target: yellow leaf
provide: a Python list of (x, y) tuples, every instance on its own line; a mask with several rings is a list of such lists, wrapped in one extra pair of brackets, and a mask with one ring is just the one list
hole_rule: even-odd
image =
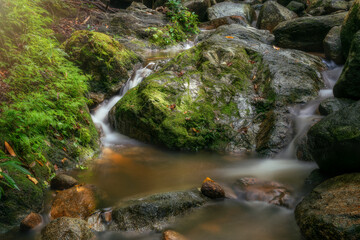
[(225, 38), (230, 39), (234, 39), (234, 37), (232, 36), (225, 36)]
[(35, 185), (38, 184), (38, 180), (37, 179), (32, 177), (29, 175), (27, 175), (27, 178), (35, 184)]
[(38, 162), (40, 166), (43, 166), (43, 163), (38, 160), (35, 161)]
[(8, 152), (11, 156), (15, 157), (16, 155), (12, 147), (5, 141), (5, 147)]
[(208, 182), (215, 182), (211, 179), (212, 178), (206, 177), (204, 181), (203, 182), (203, 183)]
[(63, 163), (68, 160), (66, 159), (68, 158), (64, 158), (60, 161)]
[(275, 50), (280, 50), (280, 48), (275, 46), (274, 44), (273, 47)]

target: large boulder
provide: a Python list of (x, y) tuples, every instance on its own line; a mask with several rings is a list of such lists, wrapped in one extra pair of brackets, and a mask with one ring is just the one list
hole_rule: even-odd
[(271, 31), (281, 22), (292, 19), (297, 17), (297, 15), (293, 12), (279, 4), (274, 1), (267, 1), (261, 8), (257, 22), (257, 27), (261, 29), (265, 29)]
[(208, 149), (219, 151), (236, 152), (256, 149), (265, 154), (275, 154), (291, 140), (291, 116), (288, 110), (288, 105), (296, 103), (302, 103), (317, 97), (319, 89), (323, 84), (319, 70), (324, 67), (319, 58), (299, 51), (278, 49), (269, 44), (272, 37), (268, 31), (233, 24), (228, 26), (222, 26), (212, 33), (205, 33), (199, 37), (200, 44), (178, 55), (155, 74), (149, 76), (137, 87), (129, 91), (116, 105), (110, 112), (109, 119), (112, 126), (121, 132), (134, 138), (175, 149), (197, 150)]
[(201, 21), (202, 22), (207, 20), (207, 10), (211, 5), (211, 4), (210, 0), (185, 0), (183, 3), (183, 4), (190, 12), (194, 12), (198, 17), (199, 21)]
[(348, 1), (344, 0), (312, 0), (308, 1), (308, 7), (306, 10), (309, 14), (314, 15), (326, 15), (339, 11), (346, 11), (350, 8), (349, 7)]
[(360, 239), (360, 222), (359, 217), (360, 195), (360, 173), (353, 173), (339, 176), (325, 181), (318, 186), (307, 196), (303, 200), (296, 208), (295, 213), (296, 220), (304, 237), (310, 240), (318, 239), (337, 240), (341, 239), (352, 240)]
[(351, 105), (329, 115), (313, 126), (310, 129), (307, 135), (307, 147), (313, 158), (319, 166), (322, 171), (326, 173), (335, 174), (349, 172), (360, 171), (360, 150), (359, 146), (360, 142), (360, 103), (359, 101)]
[(176, 216), (181, 216), (205, 204), (207, 198), (200, 193), (197, 189), (194, 190), (177, 192), (163, 193), (150, 196), (138, 199), (120, 202), (112, 211), (112, 221), (110, 224), (109, 229), (113, 231), (133, 231), (162, 230), (175, 220)]
[(325, 55), (327, 59), (332, 60), (337, 64), (339, 65), (344, 63), (343, 53), (342, 48), (340, 34), (341, 30), (341, 26), (337, 26), (332, 28), (326, 36), (323, 42)]
[(321, 115), (326, 116), (330, 114), (340, 110), (354, 103), (354, 100), (343, 98), (328, 98), (321, 102), (319, 106), (319, 111)]
[(254, 10), (249, 4), (241, 3), (225, 2), (221, 2), (209, 8), (208, 9), (208, 16), (209, 20), (213, 20), (219, 18), (229, 16), (240, 16), (246, 20), (249, 24), (255, 19), (256, 15)]
[(129, 50), (111, 37), (105, 34), (97, 32), (93, 32), (85, 30), (81, 30), (73, 33), (73, 34), (63, 45), (64, 50), (68, 55), (70, 60), (76, 63), (87, 74), (91, 74), (91, 79), (89, 80), (90, 92), (103, 96), (99, 99), (108, 98), (118, 92), (125, 83), (129, 77), (129, 73), (133, 68), (134, 64), (140, 61), (139, 57), (133, 52)]
[(333, 91), (335, 97), (342, 98), (348, 98), (356, 100), (360, 100), (360, 70), (359, 72), (360, 66), (360, 30), (354, 35), (350, 51), (343, 70), (341, 74), (339, 79), (335, 85)]
[(53, 220), (41, 231), (41, 240), (57, 240), (61, 239), (82, 240), (90, 240), (95, 238), (94, 234), (91, 230), (89, 225), (84, 220), (73, 218), (64, 217)]
[(305, 8), (305, 4), (297, 1), (292, 1), (285, 7), (299, 15), (300, 16), (302, 16), (304, 13)]
[(346, 13), (338, 13), (332, 15), (312, 17), (303, 17), (290, 20), (280, 23), (273, 31), (275, 37), (275, 41), (276, 45), (286, 48), (292, 48), (307, 51), (315, 51), (323, 52), (323, 41), (326, 36), (332, 27), (336, 26), (340, 26), (344, 20)]
[(346, 17), (341, 30), (341, 40), (345, 58), (346, 58), (349, 52), (352, 41), (355, 34), (357, 32), (360, 30), (360, 0), (355, 0), (349, 12)]

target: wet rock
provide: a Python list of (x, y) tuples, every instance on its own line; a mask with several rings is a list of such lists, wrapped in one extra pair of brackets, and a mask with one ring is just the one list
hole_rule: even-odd
[(250, 24), (254, 19), (256, 17), (254, 9), (248, 4), (240, 3), (227, 2), (223, 2), (215, 5), (209, 8), (208, 9), (208, 16), (209, 20), (213, 20), (219, 18), (229, 16), (240, 16), (242, 17)]
[(24, 218), (20, 224), (20, 230), (23, 231), (28, 231), (33, 229), (40, 225), (42, 223), (42, 219), (41, 215), (33, 212), (32, 211), (29, 215)]
[(199, 207), (205, 204), (206, 200), (198, 190), (193, 190), (189, 191), (175, 192), (157, 194), (142, 198), (133, 200), (129, 200), (121, 202), (113, 209), (112, 216), (113, 220), (108, 228), (113, 231), (139, 231), (156, 230), (161, 231), (176, 219), (177, 216), (181, 216), (188, 213), (194, 209)]
[(267, 1), (262, 7), (260, 11), (257, 23), (257, 27), (261, 29), (265, 29), (271, 31), (281, 22), (292, 19), (297, 17), (297, 15), (293, 12), (274, 1)]
[(202, 194), (203, 194), (208, 197), (214, 199), (223, 198), (225, 197), (225, 193), (223, 189), (219, 184), (215, 182), (211, 179), (210, 178), (206, 178), (202, 184), (201, 189)]
[(356, 101), (350, 100), (352, 99), (338, 98), (328, 98), (321, 102), (319, 106), (319, 111), (321, 115), (326, 116), (334, 112), (336, 112), (346, 107), (355, 102)]
[(355, 100), (360, 100), (360, 70), (359, 72), (360, 66), (360, 30), (354, 36), (350, 51), (343, 70), (338, 81), (336, 83), (333, 90), (334, 96), (340, 98), (349, 98)]
[[(137, 87), (129, 91), (116, 105), (109, 113), (109, 120), (112, 126), (121, 132), (134, 138), (175, 149), (193, 150), (208, 149), (215, 151), (238, 152), (255, 149), (266, 155), (273, 155), (280, 151), (292, 139), (292, 120), (286, 105), (305, 102), (317, 97), (319, 89), (323, 84), (320, 73), (320, 69), (325, 67), (319, 58), (299, 51), (274, 48), (271, 44), (272, 35), (267, 31), (234, 24), (227, 26), (220, 26), (213, 32), (203, 34), (198, 37), (199, 44), (177, 56), (156, 73), (148, 77)], [(268, 115), (272, 113), (274, 117), (269, 120)], [(169, 108), (176, 103), (176, 109)]]
[(236, 24), (240, 24), (243, 26), (247, 26), (249, 25), (245, 19), (243, 17), (239, 16), (227, 16), (229, 17), (224, 17), (215, 19), (207, 22), (206, 23), (202, 23), (198, 26), (201, 28), (206, 30), (210, 30), (215, 29), (221, 26), (225, 25)]
[(326, 36), (331, 29), (336, 26), (340, 26), (344, 20), (346, 13), (339, 13), (331, 15), (326, 16), (308, 17), (303, 17), (290, 20), (280, 23), (273, 31), (275, 38), (276, 45), (286, 48), (292, 48), (307, 51), (323, 51), (323, 41)]
[(166, 230), (168, 231), (164, 231), (162, 235), (162, 240), (187, 240), (187, 238), (181, 234), (177, 232), (170, 230)]
[(84, 219), (91, 215), (94, 210), (96, 209), (97, 205), (97, 200), (95, 187), (91, 185), (82, 185), (76, 186), (65, 190), (58, 193), (53, 201), (51, 209), (50, 216), (54, 219), (62, 217), (67, 217), (80, 218)]
[(318, 186), (307, 196), (303, 200), (296, 208), (295, 213), (295, 217), (298, 224), (303, 235), (306, 239), (323, 239), (336, 240), (340, 239), (353, 240), (360, 239), (359, 207), (360, 203), (360, 173), (355, 173), (353, 174), (348, 174), (329, 179)]
[(325, 55), (327, 59), (332, 60), (337, 64), (339, 65), (344, 63), (344, 61), (342, 49), (340, 34), (341, 30), (341, 26), (337, 26), (332, 28), (326, 36), (323, 43), (324, 45), (324, 49)]
[(211, 4), (210, 0), (187, 0), (183, 2), (183, 4), (190, 12), (194, 12), (198, 17), (199, 21), (201, 21), (202, 22), (207, 20), (207, 10), (211, 5)]
[(307, 135), (307, 147), (313, 158), (324, 173), (331, 174), (336, 174), (350, 172), (360, 171), (360, 150), (359, 146), (360, 142), (360, 101), (353, 104), (329, 115), (313, 126), (310, 129)]
[(349, 8), (348, 1), (342, 0), (310, 0), (308, 6), (309, 7), (305, 10), (310, 14), (319, 16), (320, 15), (328, 15), (335, 12), (341, 11), (345, 11), (349, 10)]
[(87, 221), (90, 227), (95, 231), (102, 232), (107, 230), (108, 228), (109, 223), (112, 221), (112, 212), (110, 209), (109, 211), (99, 212), (101, 211), (96, 212), (89, 217), (88, 217)]
[(78, 184), (78, 181), (74, 178), (68, 175), (64, 174), (58, 174), (52, 179), (50, 184), (52, 189), (57, 190), (62, 190), (70, 188)]
[(49, 223), (41, 232), (41, 240), (58, 240), (62, 239), (81, 240), (90, 240), (95, 239), (95, 236), (91, 230), (89, 225), (83, 220), (74, 218), (63, 217), (54, 220)]
[(247, 177), (237, 180), (234, 186), (234, 190), (237, 194), (240, 199), (244, 199), (248, 201), (261, 201), (280, 206), (288, 207), (288, 208), (292, 207), (294, 203), (294, 199), (292, 195), (290, 190), (284, 185), (276, 182), (260, 180), (261, 179)]
[(134, 53), (108, 35), (102, 33), (83, 30), (74, 33), (63, 45), (64, 50), (69, 56), (70, 60), (76, 62), (86, 74), (90, 74), (92, 77), (89, 83), (91, 92), (104, 95), (105, 97), (109, 97), (118, 92), (125, 83), (129, 77), (129, 74), (135, 64), (140, 61), (139, 57)]
[(299, 15), (303, 15), (303, 13), (305, 9), (305, 4), (297, 1), (292, 1), (285, 7)]
[(341, 40), (343, 51), (345, 58), (347, 58), (351, 45), (354, 36), (360, 29), (360, 0), (355, 0), (349, 12), (346, 17), (341, 29)]
[(309, 193), (311, 191), (316, 187), (319, 185), (323, 182), (330, 178), (329, 176), (322, 173), (320, 169), (314, 169), (310, 174), (305, 180), (304, 185), (305, 191)]

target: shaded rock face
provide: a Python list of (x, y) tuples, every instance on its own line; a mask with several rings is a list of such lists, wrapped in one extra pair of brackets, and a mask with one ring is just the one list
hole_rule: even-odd
[(223, 2), (215, 5), (209, 8), (208, 9), (208, 16), (209, 20), (213, 20), (219, 18), (229, 16), (240, 16), (244, 18), (250, 24), (255, 18), (256, 17), (254, 9), (248, 4), (240, 3), (227, 2)]
[(96, 208), (97, 204), (97, 200), (94, 186), (90, 185), (86, 185), (82, 186), (76, 186), (66, 190), (59, 192), (56, 196), (52, 204), (50, 215), (53, 219), (64, 217), (80, 218), (84, 219), (91, 215), (91, 214)]
[(305, 9), (305, 4), (300, 2), (294, 1), (292, 1), (285, 7), (292, 11), (299, 15), (299, 16), (303, 15), (303, 13)]
[(280, 23), (273, 31), (275, 38), (275, 44), (281, 47), (297, 49), (307, 51), (315, 51), (323, 52), (323, 41), (330, 29), (336, 26), (340, 26), (344, 20), (346, 13), (338, 13), (331, 15), (326, 16), (310, 17), (303, 17), (290, 20)]
[(109, 36), (102, 33), (82, 30), (74, 33), (63, 45), (64, 50), (69, 56), (70, 60), (78, 64), (83, 71), (87, 74), (91, 74), (91, 79), (89, 80), (90, 92), (93, 92), (109, 97), (117, 93), (129, 77), (129, 73), (133, 68), (134, 64), (140, 61), (139, 57)]
[(111, 125), (121, 132), (134, 138), (164, 146), (173, 149), (197, 150), (202, 149), (209, 149), (217, 151), (238, 152), (246, 150), (256, 150), (267, 155), (275, 154), (288, 144), (292, 136), (291, 132), (292, 120), (287, 108), (288, 104), (301, 103), (305, 102), (316, 97), (319, 89), (323, 85), (319, 70), (324, 67), (319, 58), (294, 50), (276, 50), (269, 44), (272, 37), (268, 32), (234, 24), (229, 26), (221, 26), (213, 33), (198, 36), (200, 43), (195, 47), (180, 54), (168, 63), (156, 73), (148, 77), (137, 87), (129, 91), (110, 112), (109, 118)]
[(113, 231), (136, 231), (159, 230), (163, 230), (168, 224), (173, 222), (177, 216), (181, 216), (198, 207), (202, 206), (206, 202), (206, 198), (197, 190), (190, 190), (192, 191), (175, 192), (158, 194), (135, 200), (130, 200), (122, 202), (116, 207), (113, 209), (112, 216), (113, 220), (108, 228)]
[(349, 98), (355, 100), (359, 100), (360, 98), (360, 40), (360, 30), (354, 36), (350, 51), (343, 70), (341, 74), (339, 79), (335, 85), (333, 91), (335, 97), (342, 98)]
[(350, 105), (355, 102), (356, 101), (354, 101), (350, 99), (332, 98), (328, 98), (321, 102), (319, 106), (319, 111), (321, 115), (326, 116), (330, 114), (338, 111)]
[(95, 235), (92, 232), (88, 224), (84, 220), (73, 218), (64, 217), (53, 220), (41, 231), (41, 240), (57, 240), (61, 239), (82, 240), (86, 240), (95, 239)]
[(347, 107), (340, 110), (329, 115), (313, 126), (310, 129), (307, 135), (307, 147), (313, 158), (323, 172), (331, 174), (336, 174), (348, 172), (360, 171), (360, 150), (359, 146), (360, 142), (360, 102), (357, 102)]
[(280, 206), (288, 207), (292, 207), (294, 203), (294, 199), (291, 195), (291, 191), (285, 186), (277, 182), (265, 181), (254, 178), (247, 177), (237, 180), (235, 184), (234, 190), (240, 199), (244, 199), (248, 201), (261, 201)]
[(198, 17), (199, 21), (201, 21), (202, 22), (207, 20), (208, 19), (207, 14), (207, 10), (211, 5), (211, 4), (210, 0), (187, 0), (183, 2), (183, 4), (190, 12), (194, 12)]
[(307, 196), (303, 200), (296, 208), (295, 213), (295, 217), (303, 235), (307, 239), (322, 239), (337, 240), (341, 239), (352, 240), (360, 239), (360, 220), (359, 216), (360, 194), (360, 174), (358, 173), (342, 175), (328, 180), (318, 186)]
[(346, 17), (341, 30), (341, 41), (344, 53), (345, 58), (347, 58), (353, 38), (356, 32), (360, 31), (360, 0), (355, 0), (349, 12)]
[(215, 29), (219, 27), (224, 25), (239, 24), (243, 26), (246, 26), (250, 25), (248, 23), (243, 17), (239, 16), (227, 16), (229, 17), (224, 17), (215, 19), (204, 23), (202, 23), (198, 26), (206, 30), (210, 30)]
[(310, 0), (308, 6), (306, 10), (309, 14), (314, 15), (326, 15), (339, 11), (345, 11), (349, 10), (349, 5), (348, 1), (342, 0)]
[(28, 231), (33, 229), (40, 225), (42, 223), (42, 219), (41, 215), (37, 214), (38, 213), (31, 212), (27, 217), (23, 219), (20, 225), (20, 230), (23, 231)]
[(78, 184), (78, 181), (72, 177), (64, 174), (58, 174), (52, 179), (50, 185), (51, 183), (51, 188), (57, 190), (62, 190), (70, 188)]
[(344, 61), (342, 49), (340, 34), (341, 30), (341, 26), (337, 26), (332, 28), (326, 36), (323, 43), (324, 45), (324, 49), (325, 55), (327, 59), (332, 60), (337, 64), (339, 65), (344, 63)]
[(262, 7), (260, 11), (257, 23), (257, 27), (261, 29), (265, 29), (271, 31), (281, 22), (292, 19), (297, 17), (297, 15), (293, 12), (279, 4), (273, 1), (267, 1)]

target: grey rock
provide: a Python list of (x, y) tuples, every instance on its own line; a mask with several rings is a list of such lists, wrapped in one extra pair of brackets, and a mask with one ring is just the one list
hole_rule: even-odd
[(335, 12), (341, 11), (345, 11), (349, 10), (349, 6), (348, 1), (342, 0), (312, 0), (309, 5), (306, 11), (312, 15), (317, 16), (324, 15), (328, 15)]
[(360, 174), (357, 173), (338, 176), (325, 181), (318, 186), (308, 195), (304, 199), (296, 208), (295, 215), (296, 220), (305, 239), (317, 239), (340, 240), (338, 239), (355, 240), (360, 239), (359, 209), (360, 201)]
[(73, 218), (64, 217), (53, 220), (41, 231), (41, 240), (57, 240), (61, 239), (82, 240), (87, 240), (94, 239), (95, 236), (91, 230), (88, 224), (84, 220)]
[(52, 179), (50, 184), (52, 189), (58, 190), (62, 190), (70, 188), (78, 184), (78, 181), (74, 178), (68, 175), (64, 174), (58, 174)]
[(337, 64), (339, 65), (344, 63), (344, 61), (342, 49), (340, 34), (341, 30), (341, 26), (337, 26), (332, 28), (326, 36), (323, 43), (324, 45), (324, 49), (325, 55), (327, 59), (332, 60)]
[(213, 20), (219, 18), (229, 16), (240, 16), (244, 18), (249, 24), (253, 21), (256, 15), (254, 10), (249, 4), (241, 3), (226, 2), (222, 2), (215, 5), (209, 8), (208, 9), (208, 16), (209, 20)]
[(323, 51), (323, 41), (326, 36), (331, 29), (336, 26), (340, 26), (344, 20), (346, 13), (339, 13), (337, 14), (329, 15), (325, 16), (309, 17), (303, 17), (290, 20), (280, 23), (273, 31), (275, 38), (276, 45), (286, 48), (292, 48), (307, 51)]
[(267, 1), (262, 7), (259, 14), (257, 22), (257, 27), (261, 29), (265, 29), (271, 31), (281, 22), (292, 19), (297, 17), (297, 15), (296, 14), (285, 7), (273, 1)]
[(319, 106), (319, 111), (321, 115), (326, 116), (330, 114), (338, 111), (350, 105), (355, 102), (354, 100), (342, 98), (328, 98), (321, 102)]
[(305, 9), (305, 4), (300, 2), (294, 1), (292, 1), (285, 7), (299, 15), (302, 15)]

